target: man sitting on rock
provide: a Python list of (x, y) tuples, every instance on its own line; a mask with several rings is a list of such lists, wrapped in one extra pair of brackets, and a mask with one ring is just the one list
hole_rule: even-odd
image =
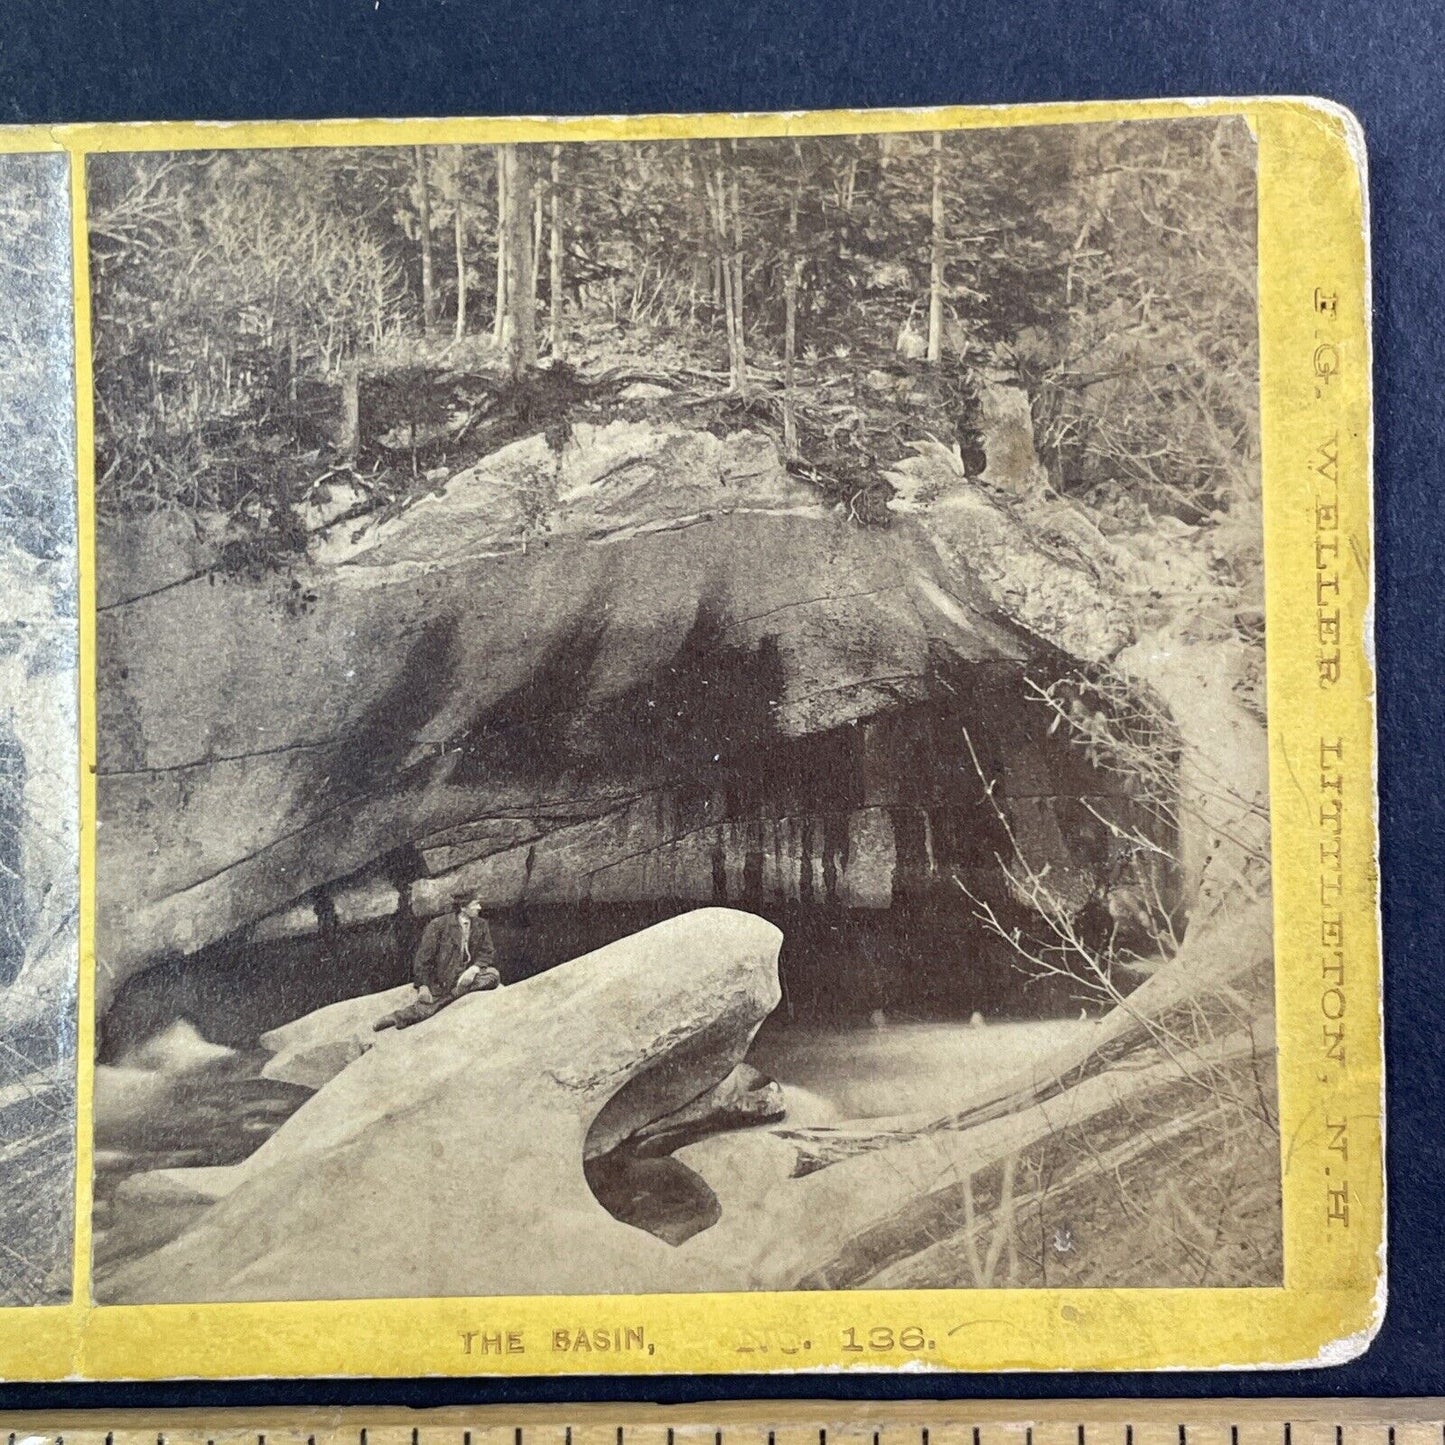
[(425, 926), (413, 963), (413, 985), (417, 995), (412, 1002), (377, 1021), (372, 1027), (378, 1032), (390, 1027), (405, 1028), (425, 1020), (466, 994), (498, 988), (502, 980), (495, 966), (495, 952), (487, 922), (480, 917), (481, 901), (470, 893), (453, 894), (453, 911), (434, 918)]

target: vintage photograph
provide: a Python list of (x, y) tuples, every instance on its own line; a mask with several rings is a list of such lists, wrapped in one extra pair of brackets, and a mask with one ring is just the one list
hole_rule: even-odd
[(78, 823), (75, 399), (68, 159), (62, 154), (0, 154), (0, 595), (4, 598), (0, 624), (0, 1307), (62, 1304), (71, 1300), (75, 1178)]
[(1282, 1282), (1262, 564), (1255, 138), (1241, 116), (800, 137), (100, 153), (86, 159), (94, 374), (98, 753), (93, 1291), (101, 1304), (767, 1290), (1278, 1286)]

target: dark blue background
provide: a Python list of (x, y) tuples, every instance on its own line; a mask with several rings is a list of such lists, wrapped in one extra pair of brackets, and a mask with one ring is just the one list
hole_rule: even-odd
[(1445, 386), (1445, 195), (1445, 5), (1439, 0), (993, 0), (989, 3), (713, 0), (709, 5), (623, 0), (6, 0), (0, 11), (0, 121), (286, 118), (801, 108), (1275, 93), (1326, 95), (1359, 114), (1369, 140), (1374, 237), (1380, 703), (1389, 1076), (1390, 1304), (1385, 1328), (1365, 1358), (1337, 1370), (1248, 1375), (924, 1377), (383, 1383), (297, 1382), (224, 1386), (0, 1387), (0, 1409), (246, 1404), (735, 1398), (743, 1396), (934, 1397), (1061, 1394), (1445, 1394), (1445, 1165), (1437, 1045), (1445, 1019), (1439, 890), (1445, 694), (1442, 684), (1441, 386)]

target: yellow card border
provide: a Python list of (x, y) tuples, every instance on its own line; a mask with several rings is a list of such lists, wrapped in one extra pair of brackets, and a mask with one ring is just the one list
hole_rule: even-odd
[[(1245, 1368), (1340, 1362), (1362, 1352), (1378, 1328), (1385, 1305), (1382, 1054), (1372, 647), (1370, 329), (1364, 147), (1358, 123), (1344, 109), (1315, 100), (1249, 99), (708, 116), (90, 125), (0, 130), (0, 151), (67, 151), (71, 164), (79, 492), (81, 773), (81, 954), (74, 1304), (0, 1310), (0, 1379), (715, 1373), (768, 1370)], [(1259, 141), (1259, 272), (1268, 675), (1286, 1283), (1273, 1289), (859, 1291), (93, 1307), (89, 1301), (94, 1015), (95, 666), (93, 444), (84, 157), (93, 152), (136, 150), (630, 140), (952, 129), (1237, 114), (1246, 117)], [(925, 1347), (845, 1350), (846, 1334), (918, 1328)]]

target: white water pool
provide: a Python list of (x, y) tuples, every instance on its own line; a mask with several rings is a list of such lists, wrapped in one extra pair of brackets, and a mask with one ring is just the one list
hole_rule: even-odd
[(783, 1085), (791, 1124), (818, 1124), (919, 1113), (945, 1113), (985, 1077), (1005, 1078), (1096, 1025), (1088, 1020), (1011, 1021), (978, 1028), (966, 1022), (888, 1023), (848, 1027), (770, 1026), (761, 1031), (748, 1056), (750, 1062)]

